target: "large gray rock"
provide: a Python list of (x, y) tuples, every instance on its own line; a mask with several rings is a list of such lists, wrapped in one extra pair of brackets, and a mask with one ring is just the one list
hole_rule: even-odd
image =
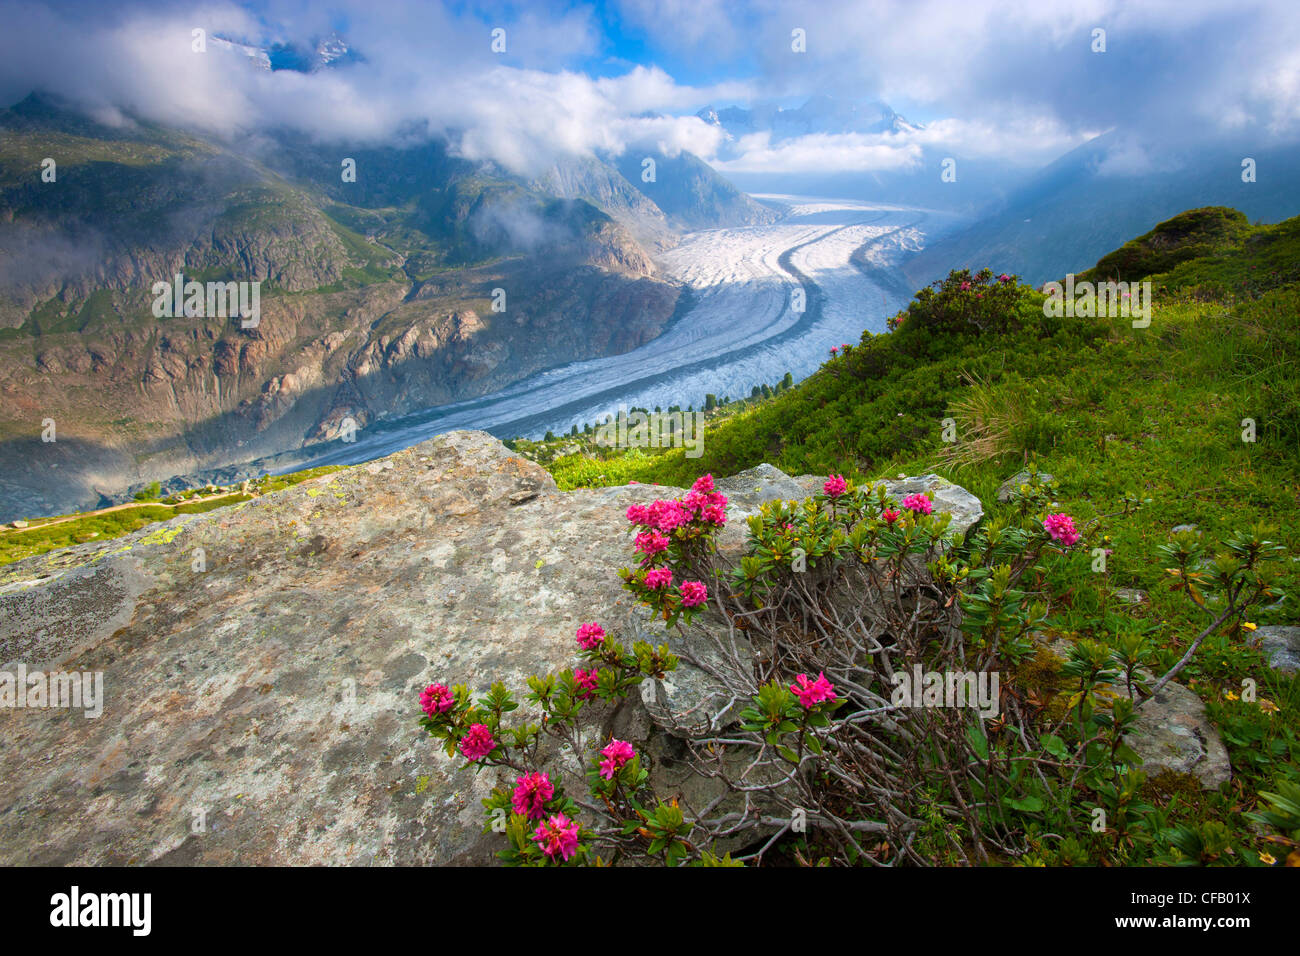
[(1260, 649), (1267, 656), (1269, 667), (1287, 674), (1294, 674), (1300, 671), (1300, 626), (1271, 625), (1259, 627), (1255, 634), (1260, 640)]
[[(1138, 708), (1133, 728), (1125, 740), (1142, 759), (1142, 770), (1152, 776), (1165, 769), (1195, 776), (1205, 789), (1214, 789), (1231, 779), (1231, 766), (1226, 749), (1217, 731), (1208, 719), (1204, 704), (1194, 692), (1180, 684), (1170, 681), (1152, 698)], [(1127, 695), (1126, 688), (1116, 687), (1118, 694)]]
[(751, 513), (757, 512), (760, 505), (769, 501), (788, 499), (803, 499), (809, 494), (801, 483), (770, 464), (764, 463), (727, 478), (718, 479), (715, 483), (716, 490), (728, 496), (730, 506)]
[[(489, 861), (501, 838), (482, 835), (482, 799), (498, 780), (496, 770), (476, 775), (442, 754), (419, 727), (418, 691), (431, 681), (462, 682), (481, 692), (497, 679), (519, 692), (530, 674), (574, 665), (577, 624), (599, 619), (616, 635), (633, 606), (615, 572), (630, 559), (624, 511), (649, 489), (625, 487), (559, 493), (548, 474), (483, 433), (457, 431), (393, 455), (218, 511), (179, 518), (116, 540), (54, 552), (0, 569), (0, 666), (103, 672), (105, 707), (97, 720), (69, 710), (0, 708), (6, 771), (0, 779), (0, 864), (425, 864)], [(650, 726), (635, 695), (617, 717), (631, 728)]]
[(889, 495), (901, 502), (907, 495), (921, 493), (929, 495), (932, 500), (934, 513), (951, 513), (951, 520), (948, 530), (953, 533), (964, 535), (983, 518), (984, 510), (980, 499), (965, 489), (935, 474), (927, 474), (922, 476), (883, 480)]

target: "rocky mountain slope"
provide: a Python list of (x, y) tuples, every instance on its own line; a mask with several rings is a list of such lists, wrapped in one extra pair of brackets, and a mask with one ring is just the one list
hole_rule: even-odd
[[(285, 134), (234, 147), (143, 122), (110, 128), (34, 95), (0, 116), (0, 390), (0, 495), (8, 518), (86, 507), (150, 481), (226, 466), (338, 436), (342, 421), (367, 422), (492, 391), (556, 364), (628, 351), (656, 337), (673, 314), (680, 290), (660, 276), (651, 254), (673, 244), (675, 221), (606, 162), (577, 161), (527, 183), (492, 165), (458, 159), (438, 140), (413, 136), (414, 145), (387, 148), (344, 144), (327, 147)], [(255, 329), (221, 316), (154, 316), (152, 284), (179, 274), (187, 280), (261, 282), (261, 319)], [(719, 192), (719, 223), (770, 215), (700, 164), (692, 167), (694, 196)], [(55, 422), (55, 444), (40, 440), (48, 420)], [(40, 176), (46, 157), (55, 161), (52, 182)]]
[[(1300, 152), (1293, 146), (1262, 146), (1257, 143), (1209, 143), (1190, 149), (1148, 147), (1150, 154), (1110, 133), (1082, 145), (1038, 172), (996, 204), (970, 228), (937, 241), (908, 263), (906, 271), (916, 285), (924, 284), (954, 268), (979, 269), (993, 264), (1037, 284), (1081, 271), (1126, 240), (1191, 207), (1222, 205), (1238, 209), (1253, 221), (1276, 222), (1300, 213), (1300, 193), (1293, 186), (1300, 174)], [(1243, 181), (1243, 156), (1253, 159), (1259, 172), (1252, 181)]]

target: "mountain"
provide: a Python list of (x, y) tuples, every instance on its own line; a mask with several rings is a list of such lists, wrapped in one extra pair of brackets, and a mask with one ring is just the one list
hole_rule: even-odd
[[(1038, 172), (972, 227), (934, 243), (905, 265), (905, 271), (917, 287), (942, 276), (953, 268), (995, 266), (1037, 284), (1085, 269), (1133, 235), (1142, 233), (1189, 207), (1232, 206), (1253, 220), (1271, 222), (1300, 214), (1300, 147), (1281, 145), (1260, 148), (1258, 144), (1228, 141), (1187, 147), (1137, 145), (1111, 132), (1085, 143)], [(1256, 161), (1257, 177), (1255, 182), (1242, 182), (1242, 160), (1247, 157)]]
[[(121, 496), (130, 486), (235, 464), (337, 436), (348, 417), (360, 424), (494, 391), (533, 373), (567, 362), (628, 351), (654, 338), (674, 314), (680, 289), (660, 276), (652, 254), (675, 243), (675, 229), (759, 221), (771, 215), (691, 156), (664, 163), (682, 181), (660, 195), (668, 211), (602, 159), (573, 160), (532, 181), (453, 154), (445, 140), (411, 131), (407, 146), (323, 145), (287, 131), (272, 132), (238, 147), (137, 119), (118, 127), (106, 127), (57, 102), (33, 95), (0, 116), (0, 391), (7, 397), (0, 414), (0, 489), (9, 517), (61, 510)], [(220, 316), (155, 317), (153, 285), (178, 275), (201, 282), (260, 282), (262, 316), (256, 329)], [(29, 454), (47, 417), (58, 422), (58, 444), (42, 459), (59, 467), (58, 482)], [(40, 178), (45, 157), (56, 158), (54, 182)]]
[(245, 57), (257, 68), (269, 71), (286, 70), (303, 73), (314, 73), (328, 67), (337, 67), (364, 61), (364, 57), (351, 48), (345, 39), (334, 31), (305, 44), (296, 42), (278, 42), (264, 46), (218, 35), (209, 36), (207, 43), (216, 51)]
[(730, 107), (719, 110), (709, 107), (702, 108), (696, 115), (705, 122), (723, 129), (731, 140), (761, 132), (770, 134), (774, 142), (812, 134), (873, 134), (911, 132), (925, 128), (910, 122), (883, 103), (844, 101), (825, 95), (816, 95), (797, 108), (783, 108), (768, 104), (749, 109)]
[[(934, 208), (974, 218), (1009, 194), (1020, 183), (1024, 173), (1001, 162), (966, 156), (940, 144), (921, 145), (913, 135), (924, 130), (882, 102), (847, 100), (817, 94), (793, 109), (761, 104), (749, 109), (705, 107), (695, 115), (723, 133), (723, 140), (718, 152), (718, 165), (733, 185), (748, 193), (780, 193), (845, 198)], [(816, 158), (824, 152), (845, 148), (885, 148), (880, 157), (893, 156), (890, 165), (865, 169), (817, 168)], [(956, 180), (945, 180), (941, 175), (945, 160), (956, 157), (958, 163)]]
[[(718, 174), (707, 164), (692, 153), (685, 151), (671, 157), (659, 151), (645, 152), (630, 150), (617, 159), (617, 168), (625, 180), (633, 184), (663, 212), (673, 226), (685, 230), (756, 225), (774, 222), (779, 214), (754, 200)], [(647, 179), (645, 159), (654, 160), (654, 179)]]

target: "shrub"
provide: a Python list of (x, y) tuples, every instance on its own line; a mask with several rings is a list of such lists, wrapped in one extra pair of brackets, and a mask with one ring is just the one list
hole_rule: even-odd
[[(715, 737), (686, 743), (693, 771), (716, 781), (722, 791), (708, 806), (683, 806), (655, 795), (645, 754), (583, 721), (584, 710), (613, 706), (644, 680), (659, 680), (679, 665), (668, 645), (638, 641), (629, 649), (594, 621), (577, 630), (580, 668), (529, 679), (527, 699), (541, 718), (506, 722), (519, 705), (500, 683), (475, 702), (465, 686), (430, 685), (422, 696), (423, 727), (473, 767), (507, 767), (518, 776), (484, 801), (489, 829), (505, 833), (504, 862), (525, 865), (604, 863), (652, 856), (670, 865), (760, 861), (780, 839), (815, 827), (818, 856), (836, 864), (1056, 862), (1092, 857), (1123, 863), (1159, 855), (1168, 862), (1220, 860), (1232, 841), (1217, 831), (1168, 826), (1169, 809), (1143, 802), (1145, 776), (1125, 739), (1139, 707), (1183, 669), (1208, 635), (1241, 628), (1247, 608), (1275, 596), (1270, 568), (1278, 550), (1262, 527), (1232, 534), (1210, 570), (1202, 569), (1200, 540), (1184, 534), (1165, 547), (1172, 582), (1212, 619), (1167, 673), (1148, 680), (1152, 656), (1141, 633), (1128, 632), (1114, 649), (1094, 639), (1077, 641), (1054, 679), (1023, 687), (1016, 680), (1035, 656), (1033, 636), (1047, 624), (1052, 566), (1069, 561), (1091, 532), (1062, 513), (1049, 514), (1039, 491), (1020, 496), (1021, 520), (992, 522), (962, 540), (924, 494), (893, 501), (884, 487), (859, 487), (833, 474), (820, 493), (801, 502), (771, 501), (749, 519), (745, 550), (733, 567), (716, 548), (727, 505), (707, 474), (683, 497), (629, 508), (637, 566), (620, 571), (624, 586), (691, 649), (707, 648), (719, 666), (704, 665), (726, 698), (743, 701), (738, 723)], [(563, 742), (587, 787), (580, 798), (537, 768), (544, 736)], [(722, 844), (749, 848), (735, 859), (718, 855)]]

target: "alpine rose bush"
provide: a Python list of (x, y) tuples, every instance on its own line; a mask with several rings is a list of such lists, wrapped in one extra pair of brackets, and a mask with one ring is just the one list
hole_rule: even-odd
[[(653, 857), (670, 866), (760, 863), (779, 841), (782, 822), (802, 813), (811, 826), (796, 855), (843, 865), (956, 864), (1093, 859), (1130, 863), (1140, 848), (1177, 863), (1190, 840), (1172, 836), (1138, 794), (1146, 778), (1126, 740), (1142, 704), (1185, 667), (1202, 641), (1223, 628), (1243, 627), (1247, 609), (1277, 597), (1268, 563), (1281, 550), (1262, 527), (1233, 534), (1213, 573), (1206, 572), (1204, 546), (1190, 534), (1161, 547), (1174, 584), (1213, 619), (1172, 666), (1135, 631), (1115, 649), (1086, 638), (1075, 642), (1051, 692), (1033, 685), (1034, 633), (1049, 628), (1048, 598), (1067, 609), (1073, 627), (1084, 613), (1052, 591), (1053, 578), (1078, 562), (1070, 548), (1085, 537), (1071, 517), (1022, 497), (1018, 522), (997, 517), (960, 536), (925, 494), (894, 501), (885, 485), (856, 487), (832, 474), (820, 493), (801, 502), (771, 501), (748, 518), (744, 553), (736, 561), (719, 555), (715, 537), (725, 522), (726, 500), (705, 475), (683, 496), (628, 508), (634, 567), (620, 570), (624, 588), (669, 629), (715, 655), (699, 664), (719, 690), (696, 707), (717, 736), (675, 738), (709, 797), (663, 799), (654, 789), (648, 752), (612, 735), (619, 709), (643, 681), (664, 681), (679, 664), (669, 645), (637, 640), (630, 648), (594, 620), (577, 627), (577, 667), (528, 678), (523, 717), (511, 716), (522, 704), (499, 682), (475, 699), (465, 685), (430, 684), (420, 693), (421, 725), (448, 754), (509, 775), (484, 801), (484, 832), (503, 835), (499, 858), (512, 866), (599, 865)], [(954, 675), (1007, 676), (990, 701), (945, 704), (930, 677), (951, 688)], [(1110, 825), (1100, 834), (1086, 824), (1094, 807), (1110, 807)], [(1118, 700), (1111, 689), (1123, 682), (1133, 690)], [(572, 764), (568, 777), (552, 768), (551, 761)], [(719, 857), (719, 843), (743, 849)]]

